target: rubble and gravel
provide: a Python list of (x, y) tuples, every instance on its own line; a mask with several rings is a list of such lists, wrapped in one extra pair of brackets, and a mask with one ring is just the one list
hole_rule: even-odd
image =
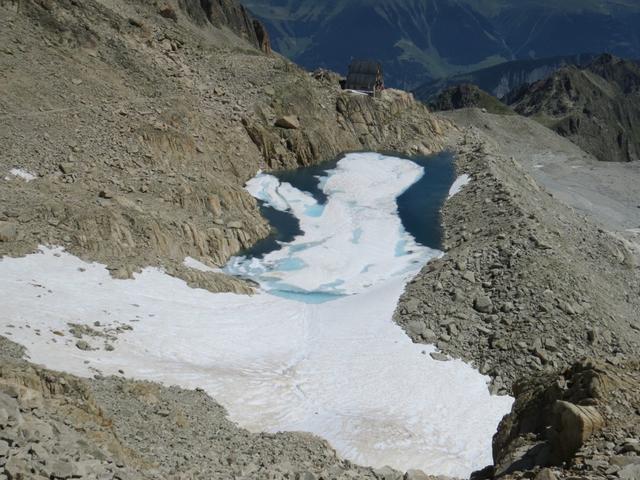
[[(491, 390), (498, 394), (512, 394), (517, 399), (511, 415), (505, 417), (494, 440), (494, 464), (473, 478), (599, 479), (637, 478), (635, 446), (640, 438), (640, 370), (636, 361), (640, 345), (640, 272), (636, 245), (624, 234), (625, 222), (603, 218), (604, 206), (618, 202), (629, 210), (632, 194), (601, 188), (596, 177), (583, 176), (586, 202), (580, 201), (581, 212), (558, 200), (554, 187), (562, 190), (565, 180), (562, 162), (582, 155), (566, 140), (542, 128), (528, 125), (531, 120), (510, 118), (469, 110), (446, 115), (460, 129), (451, 133), (449, 142), (457, 154), (457, 170), (470, 176), (472, 181), (446, 203), (442, 213), (445, 257), (430, 263), (407, 287), (394, 317), (415, 342), (436, 343), (444, 360), (448, 356), (468, 360), (492, 378)], [(537, 171), (528, 157), (542, 152), (548, 156), (544, 187), (533, 178)], [(618, 183), (632, 182), (630, 168)], [(630, 449), (624, 459), (615, 454)], [(613, 185), (614, 174), (605, 177)], [(570, 448), (562, 456), (560, 446)], [(560, 180), (552, 182), (554, 171)]]
[(514, 380), (524, 375), (562, 368), (585, 356), (605, 359), (613, 365), (636, 353), (640, 346), (638, 323), (640, 281), (636, 259), (625, 243), (558, 201), (541, 188), (515, 161), (488, 145), (472, 131), (465, 131), (459, 139), (458, 171), (471, 175), (471, 182), (462, 191), (447, 202), (443, 211), (446, 256), (429, 264), (408, 286), (396, 312), (396, 319), (415, 341), (434, 343), (446, 354), (474, 362), (481, 372), (492, 375), (494, 392), (508, 393)]

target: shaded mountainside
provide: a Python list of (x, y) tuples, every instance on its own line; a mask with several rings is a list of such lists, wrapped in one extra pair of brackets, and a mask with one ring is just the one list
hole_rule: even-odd
[(439, 111), (455, 110), (465, 108), (479, 108), (490, 113), (510, 115), (516, 113), (496, 98), (472, 84), (461, 84), (449, 87), (442, 91), (429, 105), (432, 110)]
[(608, 55), (603, 55), (584, 68), (572, 67), (563, 68), (549, 78), (524, 87), (510, 94), (507, 100), (518, 113), (532, 117), (561, 135), (567, 137), (600, 160), (628, 162), (640, 159), (640, 65), (632, 61), (624, 60)]
[(313, 2), (308, 0), (282, 1), (254, 0), (247, 2), (248, 7), (267, 24), (272, 35), (274, 48), (308, 69), (323, 67), (345, 74), (351, 58), (372, 58), (382, 61), (385, 71), (386, 85), (408, 89), (429, 78), (442, 76), (470, 65), (479, 67), (500, 62), (510, 57), (509, 51), (501, 44), (498, 33), (488, 21), (470, 7), (453, 1), (428, 0), (386, 1), (357, 0), (334, 2)]
[[(572, 55), (587, 52), (610, 52), (625, 57), (640, 58), (640, 4), (630, 0), (563, 2), (548, 0), (517, 1), (511, 0), (484, 1), (468, 0), (344, 0), (333, 2), (318, 2), (314, 0), (249, 0), (245, 3), (268, 27), (272, 35), (274, 49), (310, 69), (325, 67), (345, 74), (350, 58), (376, 58), (383, 62), (389, 86), (411, 89), (432, 80), (481, 69), (512, 60), (527, 60)], [(493, 88), (480, 84), (483, 89), (491, 92)]]
[(598, 56), (594, 54), (579, 54), (575, 55), (525, 60), (519, 60), (511, 61), (490, 67), (466, 73), (431, 81), (417, 87), (414, 91), (416, 98), (427, 102), (431, 101), (442, 91), (451, 86), (466, 84), (474, 84), (497, 98), (501, 99), (509, 93), (523, 85), (533, 83), (548, 77), (560, 68), (570, 65), (586, 65)]

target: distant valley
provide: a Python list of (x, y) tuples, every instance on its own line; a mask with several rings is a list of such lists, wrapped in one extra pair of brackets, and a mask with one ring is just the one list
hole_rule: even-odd
[(344, 74), (351, 58), (358, 57), (377, 58), (384, 64), (386, 81), (389, 86), (411, 89), (433, 80), (478, 70), (514, 60), (526, 60), (566, 56), (589, 52), (607, 52), (629, 58), (640, 58), (640, 3), (629, 0), (582, 1), (558, 2), (547, 0), (516, 1), (512, 0), (342, 0), (335, 2), (318, 2), (310, 0), (248, 0), (245, 5), (268, 26), (274, 49), (309, 69), (324, 67)]

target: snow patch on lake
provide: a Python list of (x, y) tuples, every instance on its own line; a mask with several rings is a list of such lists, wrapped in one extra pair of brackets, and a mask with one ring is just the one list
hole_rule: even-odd
[[(108, 375), (123, 369), (127, 376), (191, 388), (202, 387), (228, 409), (231, 418), (253, 431), (308, 431), (328, 439), (343, 457), (377, 467), (390, 465), (400, 470), (419, 468), (429, 473), (465, 477), (474, 470), (491, 463), (491, 438), (502, 416), (510, 410), (512, 398), (490, 396), (486, 385), (489, 379), (461, 361), (436, 362), (429, 355), (434, 347), (414, 344), (391, 318), (406, 283), (437, 251), (418, 245), (404, 230), (396, 212), (395, 199), (424, 173), (414, 162), (373, 154), (349, 155), (320, 183), (329, 200), (321, 207), (312, 196), (262, 173), (249, 183), (248, 190), (277, 208), (292, 212), (299, 220), (303, 234), (261, 259), (237, 258), (226, 268), (251, 277), (264, 287), (257, 295), (214, 294), (195, 288), (152, 267), (127, 280), (112, 279), (104, 265), (85, 262), (59, 249), (42, 248), (41, 254), (0, 260), (0, 288), (3, 310), (0, 333), (11, 332), (10, 338), (26, 346), (33, 362), (80, 375), (92, 375), (96, 368)], [(96, 321), (110, 329), (125, 324), (134, 328), (119, 335), (113, 351), (106, 351), (101, 337), (85, 337), (96, 350), (80, 351), (68, 331), (68, 322), (92, 326)], [(63, 338), (52, 334), (54, 330), (68, 332)], [(187, 265), (197, 268), (195, 261), (187, 260)]]
[[(405, 276), (409, 270), (415, 274), (425, 262), (442, 253), (420, 245), (403, 227), (397, 212), (396, 198), (424, 175), (424, 169), (415, 163), (407, 160), (369, 153), (348, 155), (319, 182), (328, 199), (325, 205), (320, 205), (311, 194), (298, 190), (288, 183), (282, 183), (274, 176), (260, 173), (246, 185), (251, 194), (277, 210), (291, 212), (299, 221), (303, 234), (260, 259), (239, 257), (232, 259), (226, 269), (228, 273), (250, 277), (259, 282), (264, 289), (273, 293), (325, 293), (335, 295), (355, 294), (391, 278)], [(285, 268), (293, 264), (300, 268)]]

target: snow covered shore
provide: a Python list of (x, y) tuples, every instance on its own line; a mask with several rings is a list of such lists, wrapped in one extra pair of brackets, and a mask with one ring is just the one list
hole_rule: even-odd
[[(489, 396), (486, 378), (461, 361), (437, 362), (427, 354), (434, 348), (413, 344), (391, 317), (406, 282), (439, 252), (417, 244), (402, 227), (394, 199), (422, 176), (423, 169), (411, 161), (374, 154), (351, 154), (320, 182), (329, 200), (322, 206), (310, 195), (267, 175), (259, 175), (248, 184), (249, 191), (275, 208), (292, 212), (299, 219), (303, 235), (261, 259), (233, 259), (226, 270), (258, 280), (263, 290), (253, 296), (218, 294), (190, 288), (183, 282), (151, 267), (131, 280), (113, 280), (103, 265), (86, 263), (59, 249), (43, 248), (41, 253), (17, 259), (5, 258), (0, 261), (0, 287), (3, 298), (2, 331), (10, 331), (12, 339), (28, 347), (32, 361), (80, 375), (124, 371), (127, 376), (206, 390), (228, 409), (232, 419), (253, 430), (299, 430), (315, 433), (329, 440), (340, 453), (353, 461), (374, 466), (390, 465), (401, 470), (417, 467), (429, 473), (462, 476), (491, 463), (491, 438), (501, 417), (510, 410), (511, 398)], [(89, 349), (79, 349), (69, 330), (69, 323), (86, 325), (104, 332), (121, 327), (116, 339), (99, 336), (88, 339)]]

